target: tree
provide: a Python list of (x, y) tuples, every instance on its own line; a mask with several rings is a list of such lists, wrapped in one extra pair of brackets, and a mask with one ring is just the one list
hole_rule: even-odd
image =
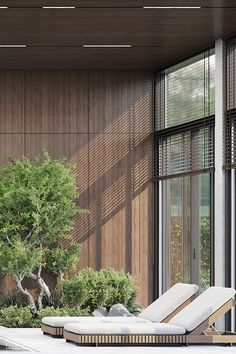
[(76, 266), (78, 261), (78, 256), (80, 253), (81, 249), (81, 245), (77, 244), (72, 241), (69, 248), (64, 248), (66, 247), (60, 246), (54, 247), (46, 251), (46, 268), (49, 272), (58, 276), (60, 281), (62, 281), (66, 273), (72, 272), (76, 270)]
[(79, 213), (83, 213), (85, 211), (77, 206), (77, 200), (79, 195), (76, 189), (75, 178), (73, 175), (73, 166), (66, 165), (64, 160), (53, 160), (48, 153), (44, 151), (44, 154), (31, 161), (25, 157), (17, 160), (13, 158), (8, 165), (0, 168), (0, 268), (3, 273), (13, 277), (20, 292), (27, 296), (34, 313), (37, 311), (34, 300), (28, 290), (22, 288), (22, 282), (25, 277), (29, 277), (35, 280), (40, 290), (38, 298), (38, 308), (42, 309), (42, 299), (44, 295), (50, 296), (50, 292), (42, 277), (42, 269), (45, 265), (45, 250), (52, 245), (58, 242), (63, 235), (69, 234), (73, 226), (73, 217)]

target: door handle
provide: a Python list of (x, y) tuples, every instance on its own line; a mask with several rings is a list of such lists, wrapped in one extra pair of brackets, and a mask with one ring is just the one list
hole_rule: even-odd
[(193, 258), (195, 261), (196, 257), (196, 249), (194, 247), (193, 252)]

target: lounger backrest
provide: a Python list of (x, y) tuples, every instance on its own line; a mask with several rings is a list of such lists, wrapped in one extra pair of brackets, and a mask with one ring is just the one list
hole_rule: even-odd
[(193, 284), (188, 284), (178, 283), (173, 286), (162, 295), (145, 309), (140, 313), (138, 317), (149, 320), (153, 322), (161, 322), (180, 306), (198, 291), (198, 286)]
[(171, 319), (169, 323), (175, 325), (180, 326), (185, 328), (187, 332), (191, 332), (207, 319), (210, 316), (231, 299), (234, 298), (235, 293), (236, 293), (235, 289), (231, 288), (215, 287), (210, 287), (200, 295), (176, 315)]

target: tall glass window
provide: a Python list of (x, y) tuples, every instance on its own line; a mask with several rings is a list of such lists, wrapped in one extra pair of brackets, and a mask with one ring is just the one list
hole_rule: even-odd
[(158, 185), (161, 204), (158, 204), (161, 209), (160, 216), (161, 227), (159, 236), (162, 240), (162, 255), (163, 291), (178, 282), (197, 283), (202, 291), (211, 284), (211, 258), (212, 222), (211, 218), (213, 206), (212, 184), (214, 179), (214, 123), (215, 101), (215, 58), (214, 51), (210, 50), (156, 75), (155, 92), (154, 174), (154, 179)]
[(166, 289), (178, 282), (193, 282), (199, 284), (202, 290), (210, 286), (211, 280), (210, 268), (211, 252), (211, 230), (210, 219), (211, 203), (210, 174), (201, 174), (203, 175), (190, 176), (167, 180), (163, 182), (163, 198), (166, 198), (164, 214), (166, 229), (164, 242), (167, 253), (164, 266), (164, 274), (168, 274), (164, 282)]
[(215, 95), (214, 77), (215, 59), (215, 55), (209, 55), (205, 53), (185, 62), (166, 71), (166, 90), (167, 98), (166, 127), (169, 127), (198, 119), (204, 117), (213, 115), (215, 111), (214, 99)]
[(156, 75), (155, 96), (155, 126), (157, 131), (163, 129), (172, 127), (199, 119), (205, 117), (209, 117), (215, 114), (215, 59), (214, 50), (210, 50), (163, 71)]

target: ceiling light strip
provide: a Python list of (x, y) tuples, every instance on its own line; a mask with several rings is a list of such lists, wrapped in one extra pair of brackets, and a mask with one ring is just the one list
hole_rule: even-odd
[(148, 6), (144, 6), (143, 9), (200, 9), (203, 7), (199, 6), (190, 7), (188, 6), (178, 6), (180, 7), (174, 6), (162, 6), (154, 7)]
[(62, 6), (44, 6), (41, 8), (46, 9), (74, 9), (77, 7), (73, 6), (66, 6), (68, 7)]
[(125, 45), (119, 44), (121, 45), (114, 45), (102, 44), (100, 45), (96, 44), (93, 44), (89, 45), (83, 45), (84, 48), (130, 48), (133, 46), (129, 44), (123, 44)]
[(16, 44), (18, 45), (6, 44), (0, 44), (0, 48), (25, 48), (28, 46), (26, 45), (22, 45)]

